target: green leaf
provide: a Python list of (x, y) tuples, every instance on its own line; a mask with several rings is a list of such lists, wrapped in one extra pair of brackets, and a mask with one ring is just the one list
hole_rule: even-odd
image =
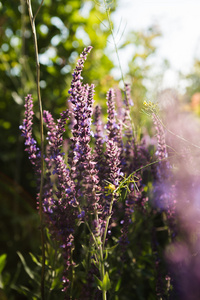
[(6, 264), (6, 262), (7, 254), (2, 254), (0, 257), (0, 274), (1, 274)]
[(100, 290), (102, 290), (102, 286), (103, 284), (101, 280), (95, 275), (94, 274), (94, 278), (96, 282), (97, 286), (99, 289)]
[(24, 267), (25, 272), (27, 273), (30, 278), (34, 280), (35, 279), (34, 274), (32, 271), (27, 265), (24, 258), (20, 252), (17, 252), (18, 255)]
[(108, 249), (106, 249), (104, 250), (105, 256), (103, 261), (105, 262), (107, 260), (108, 256)]
[(119, 245), (117, 244), (111, 247), (106, 249), (106, 250), (108, 253), (112, 253), (114, 249)]
[(42, 266), (42, 265), (32, 253), (29, 253), (32, 259), (32, 261), (40, 267)]
[(117, 292), (119, 289), (121, 285), (121, 278), (120, 278), (117, 283), (115, 288), (115, 292)]
[(82, 264), (85, 270), (87, 269), (87, 264), (85, 258), (82, 262)]
[(107, 271), (106, 274), (104, 276), (102, 286), (102, 290), (106, 291), (110, 289), (111, 287), (111, 285), (108, 273)]
[(55, 277), (53, 280), (53, 281), (51, 285), (51, 290), (54, 290), (56, 288), (62, 288), (62, 284), (60, 278), (59, 277)]
[(31, 299), (34, 300), (42, 298), (40, 297), (40, 293), (35, 292), (31, 290), (25, 286), (21, 285), (12, 285), (12, 289), (16, 290), (19, 293), (26, 296), (27, 299)]

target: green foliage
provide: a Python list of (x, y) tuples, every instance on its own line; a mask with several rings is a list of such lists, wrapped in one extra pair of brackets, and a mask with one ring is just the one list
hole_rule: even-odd
[[(121, 47), (131, 47), (134, 51), (133, 55), (129, 61), (129, 69), (126, 75), (127, 80), (131, 85), (131, 93), (134, 104), (132, 111), (133, 116), (134, 114), (134, 124), (137, 129), (138, 133), (145, 120), (145, 116), (137, 113), (142, 110), (143, 102), (148, 96), (147, 86), (146, 85), (145, 80), (155, 80), (155, 79), (151, 71), (153, 66), (152, 63), (152, 59), (157, 49), (155, 45), (156, 40), (162, 35), (156, 25), (144, 30), (138, 31), (134, 31), (130, 32)], [(149, 127), (150, 123), (145, 127)]]
[(5, 284), (2, 276), (2, 272), (5, 267), (6, 264), (7, 254), (2, 254), (0, 257), (0, 296), (2, 300), (3, 298), (3, 292), (4, 284)]
[(2, 254), (0, 257), (0, 274), (1, 274), (6, 264), (6, 262), (7, 254)]
[(100, 290), (104, 291), (108, 291), (111, 287), (111, 285), (108, 273), (107, 271), (104, 276), (103, 281), (99, 280), (97, 276), (94, 276), (94, 277), (96, 281), (97, 286)]
[(196, 93), (200, 92), (200, 62), (197, 58), (194, 62), (194, 64), (192, 70), (188, 75), (187, 73), (186, 79), (189, 83), (187, 89), (187, 95), (191, 98), (192, 95)]
[[(29, 253), (29, 258), (25, 259), (21, 252), (17, 252), (20, 260), (18, 263), (17, 269), (13, 277), (14, 278), (8, 277), (8, 273), (5, 273), (1, 280), (2, 284), (1, 288), (5, 291), (7, 296), (11, 299), (22, 299), (23, 295), (28, 299), (36, 300), (37, 299), (41, 299), (40, 289), (41, 279), (41, 268), (42, 270), (41, 257), (39, 256), (37, 257), (31, 253)], [(59, 299), (63, 299), (65, 297), (61, 291), (62, 287), (61, 280), (63, 268), (62, 257), (58, 250), (59, 249), (55, 250), (53, 246), (51, 241), (46, 243), (46, 262), (45, 279), (45, 299), (57, 299), (59, 296)], [(0, 258), (0, 266), (6, 265), (5, 264), (6, 255), (2, 255)]]

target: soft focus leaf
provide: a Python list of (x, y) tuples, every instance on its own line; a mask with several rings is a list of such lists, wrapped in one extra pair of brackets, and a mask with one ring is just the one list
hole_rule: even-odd
[(98, 290), (102, 290), (102, 286), (103, 284), (101, 280), (95, 275), (94, 274), (94, 278), (98, 288), (100, 289)]
[(32, 261), (40, 267), (42, 266), (42, 265), (35, 256), (31, 253), (29, 253), (32, 259)]
[(17, 252), (18, 255), (24, 267), (24, 269), (30, 278), (34, 280), (35, 278), (33, 271), (28, 267), (24, 258), (20, 252)]
[(102, 290), (107, 291), (111, 288), (111, 284), (108, 272), (106, 272), (106, 274), (104, 276), (102, 284)]
[(6, 264), (7, 254), (2, 254), (0, 257), (0, 274), (1, 274)]

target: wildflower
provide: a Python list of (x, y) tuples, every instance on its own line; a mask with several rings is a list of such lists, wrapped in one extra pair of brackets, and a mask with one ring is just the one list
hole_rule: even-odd
[(110, 89), (107, 94), (107, 104), (108, 120), (106, 125), (108, 140), (115, 138), (115, 141), (118, 131), (118, 127), (117, 125), (115, 116), (116, 114), (114, 100), (115, 96), (114, 91), (113, 89)]
[(154, 112), (152, 115), (152, 117), (155, 128), (157, 132), (157, 140), (158, 144), (157, 151), (157, 155), (159, 159), (160, 160), (161, 160), (167, 157), (167, 152), (165, 140), (165, 136), (163, 127), (160, 121)]
[(40, 160), (41, 155), (40, 150), (37, 146), (37, 141), (33, 138), (32, 134), (33, 116), (34, 115), (33, 108), (33, 100), (31, 95), (29, 93), (25, 99), (25, 106), (24, 104), (25, 110), (25, 118), (23, 121), (23, 125), (19, 126), (19, 128), (22, 132), (22, 136), (25, 137), (25, 151), (27, 151), (28, 152), (30, 161), (34, 167), (35, 172), (39, 175), (41, 173), (40, 168), (41, 165)]
[(95, 138), (94, 158), (94, 160), (97, 162), (96, 167), (98, 171), (98, 174), (100, 181), (101, 186), (104, 179), (104, 166), (105, 166), (104, 162), (105, 158), (104, 155), (103, 142), (104, 144), (103, 135), (102, 125), (101, 116), (101, 110), (100, 106), (96, 106), (95, 108), (94, 117), (94, 124), (96, 128), (96, 132), (94, 136)]

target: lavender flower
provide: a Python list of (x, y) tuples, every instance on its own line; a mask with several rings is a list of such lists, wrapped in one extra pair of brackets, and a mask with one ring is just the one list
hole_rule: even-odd
[(63, 280), (64, 290), (68, 289), (70, 284), (68, 279), (69, 269), (74, 265), (71, 262), (71, 250), (73, 247), (74, 238), (73, 233), (75, 229), (75, 221), (78, 216), (78, 210), (73, 208), (77, 206), (77, 201), (75, 197), (75, 186), (73, 181), (70, 176), (70, 172), (66, 165), (62, 154), (60, 148), (62, 144), (63, 138), (63, 133), (65, 129), (66, 118), (68, 118), (68, 111), (61, 113), (61, 118), (57, 122), (57, 126), (55, 123), (52, 116), (48, 111), (44, 111), (44, 120), (48, 129), (48, 140), (49, 146), (46, 159), (47, 170), (49, 170), (48, 177), (49, 181), (49, 185), (51, 185), (50, 169), (53, 169), (53, 174), (56, 174), (57, 178), (57, 189), (55, 192), (55, 196), (50, 195), (47, 193), (50, 199), (45, 198), (44, 206), (49, 206), (46, 211), (50, 220), (49, 225), (52, 236), (57, 239), (63, 249), (63, 255), (65, 262), (66, 267), (63, 276)]
[(157, 132), (157, 141), (158, 145), (157, 149), (157, 153), (156, 153), (159, 159), (160, 160), (161, 160), (167, 157), (167, 152), (165, 140), (165, 135), (163, 127), (160, 121), (157, 116), (153, 113), (152, 116), (153, 121), (155, 128)]
[(19, 126), (19, 128), (22, 132), (22, 136), (26, 137), (25, 138), (25, 147), (26, 145), (25, 151), (27, 151), (28, 152), (30, 161), (34, 167), (35, 170), (38, 176), (41, 173), (40, 168), (41, 165), (40, 160), (41, 154), (39, 148), (37, 147), (37, 143), (35, 139), (34, 139), (32, 135), (33, 115), (34, 115), (33, 108), (33, 102), (32, 97), (29, 93), (25, 99), (25, 106), (24, 104), (25, 110), (25, 118), (23, 121), (23, 125)]
[(114, 99), (115, 97), (114, 90), (112, 89), (110, 89), (107, 94), (107, 104), (108, 120), (106, 125), (107, 135), (108, 140), (115, 138), (116, 141), (116, 138), (118, 131), (119, 128), (117, 123), (116, 122), (116, 115)]
[[(106, 193), (107, 188), (109, 192), (109, 188), (110, 184), (114, 189), (118, 187), (121, 176), (121, 169), (120, 162), (121, 164), (120, 158), (121, 150), (119, 147), (119, 139), (118, 141), (119, 133), (119, 128), (116, 123), (115, 114), (116, 116), (114, 101), (114, 90), (110, 89), (107, 94), (108, 116), (108, 120), (106, 125), (107, 135), (106, 145), (105, 160), (104, 177), (105, 175), (104, 188), (104, 199), (102, 199), (102, 204), (104, 208), (104, 212), (105, 220), (109, 216), (110, 212), (111, 205), (113, 205), (116, 201), (116, 195), (114, 195), (110, 192)], [(114, 214), (114, 210), (112, 207), (112, 215)], [(102, 227), (102, 232), (104, 229)]]
[(71, 167), (72, 167), (72, 163), (74, 154), (74, 150), (76, 146), (76, 140), (79, 135), (79, 126), (81, 122), (81, 114), (84, 109), (84, 92), (88, 90), (88, 86), (83, 87), (81, 82), (82, 78), (81, 75), (84, 63), (84, 62), (87, 58), (88, 52), (89, 54), (92, 48), (90, 45), (89, 47), (84, 49), (84, 50), (80, 56), (80, 58), (77, 63), (77, 65), (75, 69), (73, 75), (72, 73), (73, 78), (71, 83), (71, 87), (69, 91), (70, 97), (69, 102), (71, 103), (72, 115), (72, 116), (74, 120), (73, 124), (72, 133), (73, 137), (71, 139), (71, 150), (68, 157), (68, 162)]
[(118, 88), (116, 88), (115, 91), (115, 97), (116, 107), (117, 115), (119, 120), (123, 121), (124, 111), (124, 104), (122, 100), (122, 94), (120, 89)]
[(125, 100), (125, 106), (128, 107), (135, 105), (133, 104), (133, 100), (131, 98), (131, 91), (130, 84), (127, 84), (126, 82), (125, 87), (125, 95), (126, 93)]
[(168, 156), (166, 147), (165, 138), (163, 127), (158, 118), (155, 114), (152, 114), (153, 121), (157, 132), (157, 138), (158, 144), (156, 154), (159, 157), (157, 158), (161, 161), (157, 164), (156, 177), (156, 181), (154, 185), (154, 201), (156, 205), (162, 209), (166, 209), (166, 210), (170, 211), (170, 204), (172, 200), (172, 187), (171, 189), (172, 184), (170, 181), (172, 175), (170, 171), (170, 167), (169, 162), (165, 160)]
[(95, 139), (94, 158), (97, 163), (96, 166), (98, 170), (99, 179), (101, 184), (104, 177), (104, 165), (105, 167), (104, 159), (105, 161), (104, 152), (103, 142), (104, 143), (103, 137), (103, 133), (101, 115), (101, 110), (100, 106), (96, 106), (95, 108), (94, 119), (94, 124), (96, 128), (96, 132), (94, 136), (95, 138)]
[(84, 50), (78, 62), (73, 75), (73, 79), (71, 84), (71, 88), (69, 92), (71, 94), (70, 99), (72, 106), (72, 114), (75, 121), (72, 129), (71, 148), (71, 154), (69, 159), (69, 163), (71, 166), (71, 175), (75, 183), (76, 197), (79, 198), (81, 210), (85, 213), (78, 214), (80, 218), (90, 218), (89, 216), (93, 215), (93, 231), (96, 235), (100, 235), (100, 225), (101, 221), (98, 216), (100, 208), (99, 203), (99, 196), (98, 194), (100, 190), (98, 173), (90, 145), (89, 145), (92, 133), (91, 129), (92, 107), (94, 100), (93, 101), (94, 89), (94, 85), (89, 86), (88, 84), (84, 85), (82, 83), (80, 75), (82, 70), (84, 61), (91, 50), (91, 47)]
[(32, 133), (33, 117), (34, 114), (33, 109), (33, 101), (32, 97), (29, 93), (25, 99), (25, 106), (24, 104), (25, 110), (25, 118), (23, 121), (23, 125), (20, 125), (19, 128), (22, 132), (22, 136), (25, 137), (25, 151), (27, 151), (29, 155), (29, 159), (31, 163), (33, 166), (34, 172), (36, 176), (38, 194), (37, 195), (37, 199), (39, 202), (39, 190), (41, 179), (41, 152), (38, 146), (36, 141), (33, 137)]

